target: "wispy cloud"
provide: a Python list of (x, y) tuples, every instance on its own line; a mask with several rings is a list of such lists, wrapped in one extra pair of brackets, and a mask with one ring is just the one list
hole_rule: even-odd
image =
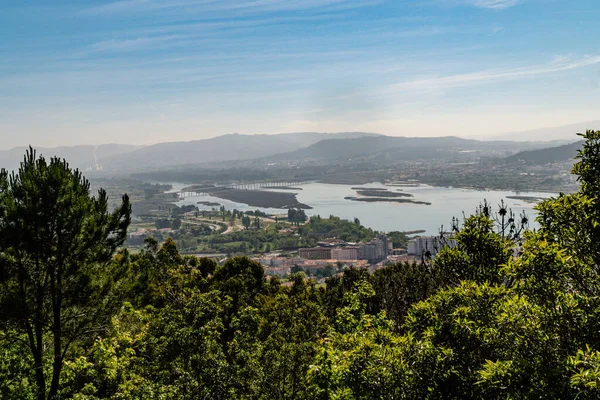
[(176, 0), (172, 1), (154, 0), (122, 0), (84, 9), (83, 14), (99, 15), (164, 12), (177, 12), (202, 11), (206, 13), (214, 13), (223, 12), (239, 14), (255, 14), (277, 12), (298, 11), (315, 9), (338, 10), (363, 7), (379, 3), (382, 0), (254, 0), (250, 1), (232, 0)]
[(568, 57), (558, 57), (548, 64), (528, 66), (530, 67), (499, 70), (487, 70), (476, 72), (458, 74), (440, 77), (426, 78), (411, 80), (392, 85), (389, 89), (394, 92), (421, 91), (425, 92), (460, 87), (470, 86), (508, 80), (522, 79), (577, 69), (593, 65), (600, 64), (600, 56), (588, 56), (577, 59), (573, 59)]
[(503, 30), (503, 27), (499, 25), (495, 24), (490, 28), (490, 33), (493, 35), (498, 33)]
[(523, 0), (463, 0), (462, 3), (474, 6), (479, 8), (496, 9), (504, 9), (512, 7), (517, 5), (523, 2)]
[[(83, 13), (88, 14), (104, 14), (127, 13), (131, 13), (144, 9), (146, 12), (151, 11), (158, 11), (164, 9), (189, 6), (194, 5), (195, 1), (169, 1), (143, 0), (120, 0), (91, 7), (84, 10)], [(195, 4), (204, 4), (214, 2), (209, 0), (210, 1), (199, 1)]]
[[(188, 53), (181, 50), (192, 45), (195, 49), (199, 46), (220, 51), (234, 48), (246, 50), (240, 56), (255, 58), (262, 52), (281, 54), (292, 46), (299, 46), (304, 48), (302, 52), (307, 48), (329, 49), (333, 54), (346, 47), (348, 40), (347, 35), (334, 33), (326, 37), (319, 35), (294, 35), (292, 29), (302, 33), (304, 28), (300, 25), (296, 27), (287, 26), (287, 33), (274, 38), (270, 33), (271, 25), (293, 22), (295, 18), (278, 17), (280, 18), (268, 18), (224, 21), (188, 24), (174, 24), (153, 28), (121, 31), (114, 36), (91, 43), (70, 54), (70, 58), (79, 58), (107, 53), (131, 53), (152, 50), (156, 51), (167, 50), (179, 58)], [(399, 28), (391, 22), (385, 23), (381, 23), (364, 29), (363, 33), (371, 43), (383, 40), (389, 40), (435, 36), (457, 32), (459, 28), (451, 26), (424, 25)], [(336, 27), (345, 28), (349, 26), (346, 21), (331, 18), (331, 22), (327, 23), (328, 28)], [(369, 49), (369, 45), (356, 43), (354, 52)], [(302, 19), (303, 24), (307, 21), (322, 21), (317, 19)]]
[(111, 52), (129, 52), (153, 47), (160, 44), (164, 44), (174, 40), (180, 39), (182, 35), (166, 35), (158, 37), (146, 37), (131, 39), (119, 39), (107, 40), (95, 43), (89, 46), (84, 53)]
[(287, 25), (296, 24), (300, 25), (310, 23), (340, 24), (350, 15), (346, 13), (320, 13), (316, 14), (303, 16), (298, 15), (290, 16), (276, 16), (263, 18), (259, 17), (239, 19), (234, 18), (230, 19), (208, 20), (195, 21), (191, 23), (168, 23), (157, 26), (146, 26), (122, 30), (117, 33), (124, 36), (131, 35), (139, 35), (143, 36), (179, 34), (204, 34), (210, 32), (215, 32), (224, 35), (234, 36), (240, 32), (232, 30), (247, 29), (249, 30), (254, 29), (267, 28), (276, 25)]

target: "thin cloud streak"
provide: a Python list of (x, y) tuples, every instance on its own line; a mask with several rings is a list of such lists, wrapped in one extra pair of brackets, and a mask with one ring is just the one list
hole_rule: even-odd
[(177, 1), (147, 0), (124, 0), (84, 9), (81, 14), (94, 15), (106, 15), (140, 13), (155, 13), (180, 12), (186, 15), (192, 10), (208, 13), (217, 13), (222, 12), (240, 14), (251, 14), (298, 11), (316, 9), (323, 9), (340, 10), (358, 8), (378, 4), (382, 0), (257, 0), (251, 1), (229, 0)]
[[(103, 40), (93, 43), (70, 55), (76, 58), (106, 52), (134, 52), (146, 50), (175, 49), (198, 44), (211, 45), (215, 48), (220, 49), (230, 48), (234, 46), (243, 46), (247, 37), (252, 31), (241, 25), (236, 33), (246, 32), (246, 36), (241, 37), (231, 36), (232, 29), (228, 31), (228, 36), (224, 36), (221, 32), (209, 29), (205, 30), (178, 30), (178, 33), (168, 33), (145, 36), (124, 36), (107, 40)], [(327, 44), (332, 53), (336, 53), (335, 48), (343, 47), (347, 40), (347, 36), (333, 35), (325, 39), (321, 37), (310, 38), (306, 37), (296, 38), (283, 37), (274, 39), (265, 35), (258, 34), (255, 38), (252, 46), (246, 46), (248, 51), (254, 49), (282, 47), (279, 52), (293, 44), (306, 44), (311, 42), (322, 49)], [(386, 26), (379, 26), (365, 31), (373, 41), (376, 39), (408, 38), (435, 36), (457, 32), (460, 28), (448, 26), (423, 26), (393, 31)], [(369, 46), (362, 46), (358, 49), (362, 51)]]
[(132, 39), (127, 39), (119, 40), (117, 39), (101, 41), (89, 46), (87, 52), (91, 53), (104, 52), (126, 52), (140, 50), (154, 47), (159, 44), (164, 44), (171, 41), (180, 39), (184, 36), (178, 35), (164, 35), (166, 36), (154, 37), (144, 37)]
[(463, 2), (465, 3), (479, 8), (494, 9), (499, 9), (497, 10), (506, 9), (521, 4), (524, 0), (467, 0)]
[(431, 78), (419, 79), (403, 82), (390, 86), (389, 91), (395, 92), (424, 91), (432, 91), (483, 84), (507, 80), (521, 79), (531, 77), (540, 76), (577, 69), (593, 65), (600, 64), (600, 56), (589, 56), (573, 61), (567, 61), (562, 57), (548, 64), (521, 68), (501, 70), (490, 70)]

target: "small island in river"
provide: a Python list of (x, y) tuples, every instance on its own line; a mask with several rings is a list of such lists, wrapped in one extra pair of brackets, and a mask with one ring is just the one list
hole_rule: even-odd
[(358, 196), (373, 197), (387, 197), (391, 198), (406, 197), (413, 197), (413, 195), (408, 193), (404, 193), (390, 192), (378, 190), (375, 191), (371, 190), (361, 190), (357, 191)]
[(345, 197), (346, 200), (365, 202), (385, 202), (406, 203), (430, 205), (431, 203), (407, 198), (413, 198), (413, 194), (394, 191), (395, 192), (390, 191), (386, 188), (365, 188), (355, 187), (357, 197)]
[(216, 202), (206, 201), (198, 201), (197, 204), (204, 205), (204, 206), (217, 207), (221, 206), (221, 204)]
[(345, 197), (346, 201), (347, 200), (363, 202), (385, 202), (406, 203), (426, 205), (431, 205), (430, 202), (419, 201), (410, 199), (402, 198), (394, 198), (386, 197), (388, 198), (376, 197), (349, 197)]
[(193, 185), (183, 189), (184, 192), (188, 192), (205, 193), (218, 198), (244, 204), (253, 207), (286, 209), (290, 208), (305, 209), (312, 209), (309, 205), (298, 202), (295, 193), (286, 193), (274, 191), (262, 190), (257, 190), (237, 189), (221, 186), (199, 185)]

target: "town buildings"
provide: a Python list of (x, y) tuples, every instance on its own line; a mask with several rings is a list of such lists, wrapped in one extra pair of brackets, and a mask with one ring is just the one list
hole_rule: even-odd
[(332, 248), (326, 247), (318, 247), (314, 248), (307, 248), (299, 249), (299, 254), (300, 258), (311, 260), (328, 260), (332, 259)]
[(384, 235), (382, 235), (368, 242), (356, 245), (338, 241), (320, 242), (321, 247), (299, 249), (299, 258), (306, 260), (327, 260), (340, 261), (365, 260), (372, 264), (377, 264), (384, 260), (388, 259), (389, 256), (406, 254), (418, 257), (426, 256), (433, 257), (444, 247), (448, 246), (453, 247), (457, 246), (457, 242), (454, 238), (435, 236), (428, 236), (415, 238), (408, 245), (407, 249), (393, 249), (393, 244), (391, 240)]
[(321, 242), (322, 247), (300, 249), (299, 254), (300, 258), (308, 260), (334, 260), (338, 261), (366, 260), (370, 263), (376, 263), (386, 259), (390, 253), (389, 249), (393, 247), (391, 241), (386, 236), (382, 235), (366, 243), (362, 243), (358, 245), (350, 245), (342, 241), (337, 240), (335, 243), (330, 242)]
[(359, 246), (347, 246), (345, 247), (338, 247), (331, 249), (331, 258), (335, 260), (345, 261), (354, 260), (360, 260), (359, 256), (360, 248)]
[(369, 242), (360, 245), (359, 255), (359, 259), (363, 260), (367, 260), (371, 263), (376, 263), (381, 261), (387, 258), (389, 253), (389, 249), (388, 238), (385, 236), (381, 236), (374, 239)]
[(424, 237), (419, 237), (412, 240), (408, 245), (407, 250), (409, 255), (424, 256), (429, 256), (433, 257), (443, 248), (447, 246), (454, 247), (457, 245), (457, 241), (455, 239), (437, 236), (428, 236)]

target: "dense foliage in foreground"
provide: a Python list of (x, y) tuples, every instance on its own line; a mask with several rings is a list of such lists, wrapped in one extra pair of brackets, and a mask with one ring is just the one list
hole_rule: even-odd
[[(173, 240), (161, 246), (149, 239), (140, 254), (114, 253), (128, 219), (127, 198), (115, 213), (106, 212), (102, 192), (96, 201), (77, 191), (85, 182), (77, 175), (65, 175), (66, 164), (25, 161), (17, 179), (2, 175), (0, 205), (1, 268), (0, 273), (0, 397), (11, 399), (36, 398), (119, 399), (342, 399), (599, 398), (600, 392), (600, 206), (596, 197), (600, 190), (600, 132), (589, 131), (573, 171), (580, 179), (580, 192), (545, 201), (538, 206), (540, 230), (527, 232), (518, 243), (497, 232), (486, 210), (466, 219), (457, 235), (458, 247), (443, 249), (432, 263), (394, 265), (371, 274), (355, 268), (330, 279), (326, 288), (318, 287), (298, 274), (286, 285), (276, 279), (266, 280), (261, 266), (244, 257), (231, 259), (220, 267), (211, 260), (180, 256)], [(56, 193), (55, 179), (71, 183)], [(33, 224), (26, 234), (18, 234), (24, 223)], [(72, 231), (67, 245), (60, 237)], [(68, 213), (88, 210), (76, 217)]]

